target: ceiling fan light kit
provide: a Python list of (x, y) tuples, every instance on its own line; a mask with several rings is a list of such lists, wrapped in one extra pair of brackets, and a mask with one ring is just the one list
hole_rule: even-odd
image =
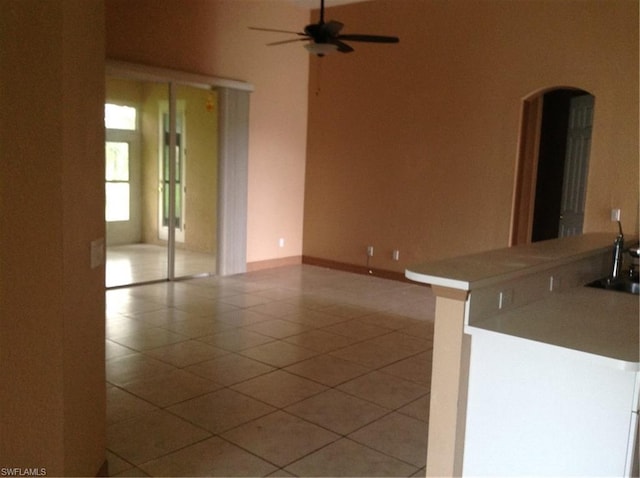
[(317, 43), (311, 42), (304, 45), (304, 48), (308, 50), (309, 52), (318, 56), (323, 56), (329, 53), (335, 52), (338, 48), (337, 45), (332, 44), (328, 43)]
[(348, 53), (355, 50), (344, 41), (348, 41), (382, 43), (398, 43), (400, 38), (393, 36), (389, 36), (362, 34), (341, 34), (340, 32), (343, 27), (342, 23), (333, 20), (325, 23), (324, 18), (324, 0), (321, 0), (320, 13), (320, 19), (318, 23), (307, 25), (302, 32), (298, 32), (256, 27), (249, 27), (250, 29), (273, 32), (294, 34), (303, 38), (297, 38), (269, 43), (266, 45), (271, 46), (300, 41), (307, 41), (304, 47), (311, 53), (321, 57), (329, 53), (336, 51), (343, 53)]

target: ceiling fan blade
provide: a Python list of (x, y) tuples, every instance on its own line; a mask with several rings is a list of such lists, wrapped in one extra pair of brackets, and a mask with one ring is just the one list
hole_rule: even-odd
[(336, 37), (344, 26), (343, 23), (333, 20), (332, 20), (327, 23), (323, 24), (322, 28), (324, 32), (328, 33), (331, 37)]
[(336, 39), (335, 39), (330, 42), (330, 43), (335, 45), (337, 46), (337, 50), (342, 53), (349, 53), (355, 50), (352, 47), (341, 41)]
[(305, 33), (293, 31), (275, 29), (258, 27), (247, 27), (252, 30), (271, 32), (280, 33), (285, 33), (299, 35), (306, 35)]
[(306, 38), (298, 38), (280, 41), (268, 43), (267, 42), (266, 46), (274, 46), (279, 45), (296, 42), (303, 41), (309, 41), (312, 39), (308, 37), (304, 37)]
[(364, 42), (387, 43), (399, 43), (399, 37), (389, 36), (374, 35), (360, 34), (343, 34), (337, 36), (337, 40), (357, 41)]

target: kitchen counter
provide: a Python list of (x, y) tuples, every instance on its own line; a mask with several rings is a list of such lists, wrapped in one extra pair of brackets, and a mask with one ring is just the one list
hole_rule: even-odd
[(543, 241), (525, 245), (488, 251), (415, 265), (405, 271), (405, 275), (408, 279), (422, 283), (469, 291), (475, 288), (484, 287), (502, 281), (518, 278), (550, 267), (564, 264), (588, 257), (599, 251), (611, 251), (615, 235), (603, 233), (594, 233), (585, 235), (569, 237), (558, 240)]
[(633, 458), (640, 378), (639, 307), (638, 296), (622, 292), (585, 287), (587, 283), (606, 276), (610, 270), (615, 234), (597, 233), (540, 242), (419, 264), (406, 270), (405, 277), (432, 286), (436, 300), (427, 472), (427, 476), (554, 474), (628, 474)]
[[(631, 370), (640, 370), (639, 304), (638, 297), (631, 294), (582, 286), (588, 282), (604, 276), (610, 260), (614, 235), (605, 233), (583, 235), (507, 248), (421, 264), (406, 270), (406, 277), (419, 282), (468, 292), (470, 296), (465, 325), (468, 334), (478, 329), (506, 334), (600, 356), (620, 362), (616, 366)], [(565, 287), (553, 293), (553, 281), (560, 282), (561, 271), (574, 264), (600, 256), (591, 266), (581, 268), (570, 281), (564, 275)], [(510, 304), (497, 304), (508, 294)], [(485, 310), (475, 313), (480, 304)]]
[(603, 358), (608, 360), (602, 362), (624, 370), (640, 370), (639, 297), (628, 293), (584, 287), (578, 287), (567, 291), (484, 320), (479, 321), (472, 326), (467, 327), (467, 332), (472, 334), (482, 330), (499, 333), (560, 347), (593, 355), (593, 359)]

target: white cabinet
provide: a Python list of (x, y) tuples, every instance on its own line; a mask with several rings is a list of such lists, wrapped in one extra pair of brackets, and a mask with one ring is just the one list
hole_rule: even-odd
[(629, 474), (632, 461), (631, 456), (637, 425), (639, 375), (637, 368), (624, 366), (626, 362), (468, 326), (467, 331), (472, 335), (468, 390), (463, 473), (470, 476), (569, 476), (624, 476)]

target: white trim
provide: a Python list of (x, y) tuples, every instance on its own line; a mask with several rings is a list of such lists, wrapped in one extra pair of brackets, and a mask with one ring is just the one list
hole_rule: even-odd
[(174, 81), (185, 85), (208, 89), (217, 87), (233, 89), (243, 91), (254, 92), (254, 87), (252, 84), (237, 80), (209, 76), (185, 72), (178, 70), (171, 69), (107, 59), (105, 66), (105, 72), (107, 76), (122, 77), (129, 79), (158, 82)]

